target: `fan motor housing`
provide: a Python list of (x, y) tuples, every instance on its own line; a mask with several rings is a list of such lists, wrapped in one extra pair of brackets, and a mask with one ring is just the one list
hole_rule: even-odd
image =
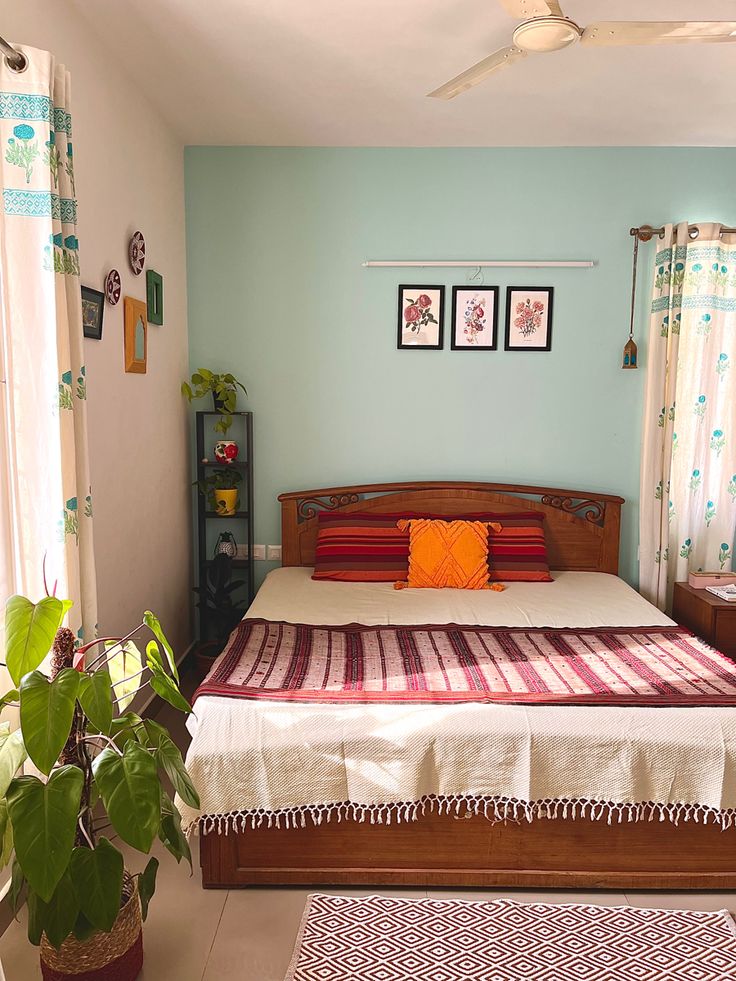
[(547, 53), (560, 50), (578, 41), (582, 34), (582, 29), (573, 21), (563, 17), (550, 16), (534, 18), (521, 23), (513, 33), (513, 42), (515, 46), (525, 51), (535, 53)]

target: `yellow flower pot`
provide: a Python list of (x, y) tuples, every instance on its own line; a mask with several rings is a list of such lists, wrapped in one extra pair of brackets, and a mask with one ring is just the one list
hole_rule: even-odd
[(215, 509), (218, 515), (225, 516), (229, 516), (236, 513), (238, 500), (238, 490), (235, 488), (231, 489), (217, 489), (213, 491)]

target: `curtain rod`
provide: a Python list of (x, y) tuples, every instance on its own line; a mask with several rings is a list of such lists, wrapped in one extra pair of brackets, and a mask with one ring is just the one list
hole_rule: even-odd
[[(664, 227), (653, 227), (649, 225), (642, 225), (644, 226), (630, 228), (630, 234), (632, 237), (636, 236), (641, 242), (648, 242), (655, 236), (662, 238), (665, 232)], [(690, 230), (690, 238), (697, 239), (699, 232), (699, 224), (693, 224), (688, 226)], [(721, 234), (736, 234), (736, 228), (721, 226)]]
[(9, 68), (16, 72), (21, 72), (25, 70), (28, 64), (28, 60), (25, 54), (18, 50), (2, 37), (0, 37), (0, 50), (4, 53), (5, 61)]
[(491, 267), (511, 268), (515, 267), (542, 268), (592, 268), (595, 264), (595, 260), (548, 261), (544, 260), (367, 260), (362, 263), (362, 267), (445, 267), (468, 268)]

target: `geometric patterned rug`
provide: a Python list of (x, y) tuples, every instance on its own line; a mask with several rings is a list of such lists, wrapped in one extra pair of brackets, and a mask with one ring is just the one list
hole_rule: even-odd
[(377, 896), (358, 898), (317, 894), (309, 896), (286, 981), (734, 981), (736, 977), (736, 926), (727, 911), (703, 912), (517, 902), (505, 899), (486, 902), (393, 899)]

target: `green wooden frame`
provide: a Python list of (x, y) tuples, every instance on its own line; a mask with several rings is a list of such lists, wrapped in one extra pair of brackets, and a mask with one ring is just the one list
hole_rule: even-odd
[(163, 277), (152, 269), (148, 269), (146, 275), (147, 299), (147, 316), (148, 322), (157, 325), (163, 325)]

